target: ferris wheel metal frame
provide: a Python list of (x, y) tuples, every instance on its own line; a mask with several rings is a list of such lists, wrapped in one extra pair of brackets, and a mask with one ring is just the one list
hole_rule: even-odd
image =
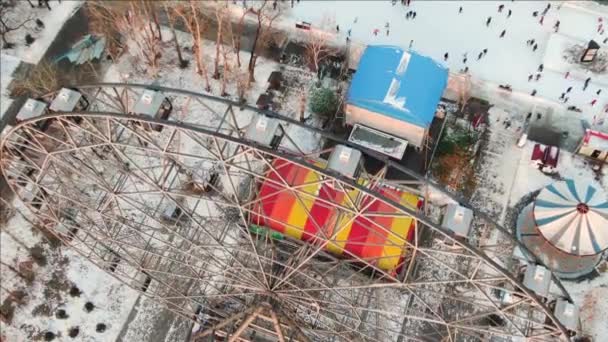
[[(223, 337), (232, 342), (269, 338), (281, 341), (386, 340), (416, 340), (475, 341), (489, 336), (522, 337), (538, 340), (568, 339), (568, 332), (551, 311), (547, 303), (520, 282), (521, 267), (510, 261), (513, 248), (528, 249), (487, 215), (474, 209), (477, 230), (493, 228), (501, 234), (503, 244), (489, 245), (458, 239), (428, 215), (379, 193), (378, 186), (415, 192), (418, 185), (440, 186), (377, 153), (285, 116), (219, 98), (176, 89), (127, 84), (100, 84), (73, 87), (85, 96), (90, 104), (86, 111), (48, 114), (19, 123), (2, 138), (0, 154), (2, 172), (9, 185), (42, 224), (65, 243), (109, 274), (201, 327), (193, 338)], [(367, 260), (344, 249), (342, 257), (328, 252), (326, 246), (336, 236), (320, 236), (321, 242), (309, 243), (286, 236), (278, 240), (269, 233), (256, 235), (248, 230), (256, 202), (260, 204), (259, 184), (273, 181), (302, 205), (312, 197), (305, 187), (328, 184), (345, 193), (355, 190), (359, 197), (348, 199), (348, 206), (325, 201), (325, 205), (349, 219), (383, 217), (399, 218), (410, 217), (416, 219), (413, 241), (406, 241), (399, 275), (378, 267), (377, 260)], [(290, 134), (295, 129), (314, 137), (355, 148), (384, 163), (379, 171), (369, 172), (364, 168), (361, 177), (366, 183), (332, 172), (319, 163), (332, 147), (305, 151)], [(264, 115), (280, 121), (286, 144), (273, 148), (245, 139), (244, 132), (254, 115)], [(145, 88), (160, 91), (172, 101), (174, 112), (168, 121), (130, 114), (135, 103)], [(296, 187), (283, 180), (270, 179), (269, 173), (277, 173), (277, 159), (307, 170), (315, 177), (313, 181)], [(396, 210), (390, 213), (370, 211), (368, 197)], [(552, 276), (562, 297), (571, 299), (556, 277)], [(508, 304), (497, 296), (500, 292), (516, 299)], [(48, 102), (56, 95), (55, 91), (42, 98)], [(177, 217), (162, 210), (169, 205)], [(455, 194), (445, 193), (463, 203), (467, 203)]]

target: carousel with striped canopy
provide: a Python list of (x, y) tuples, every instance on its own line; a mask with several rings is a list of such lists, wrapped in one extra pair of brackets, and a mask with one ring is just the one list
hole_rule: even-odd
[(608, 248), (608, 200), (605, 192), (597, 186), (584, 182), (567, 179), (549, 185), (541, 190), (534, 202), (523, 210), (518, 220), (518, 238), (525, 244), (550, 267), (565, 278), (574, 278), (592, 272), (604, 251)]

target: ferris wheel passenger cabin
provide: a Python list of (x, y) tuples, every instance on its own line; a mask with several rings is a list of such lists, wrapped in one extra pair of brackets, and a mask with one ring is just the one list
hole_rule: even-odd
[[(172, 104), (168, 97), (167, 97), (161, 92), (149, 88), (144, 90), (133, 108), (132, 113), (133, 114), (143, 115), (152, 118), (162, 120), (168, 120), (172, 111)], [(163, 125), (156, 125), (153, 124), (149, 127), (145, 128), (161, 132)]]
[[(53, 112), (75, 112), (86, 111), (89, 106), (89, 102), (85, 95), (81, 94), (80, 92), (75, 89), (71, 88), (62, 88), (52, 101), (48, 109)], [(69, 118), (69, 119), (79, 125), (82, 120), (83, 119), (79, 116), (74, 116)]]

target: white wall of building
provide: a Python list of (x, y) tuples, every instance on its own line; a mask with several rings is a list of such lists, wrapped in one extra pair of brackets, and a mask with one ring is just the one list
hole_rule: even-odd
[(391, 134), (404, 139), (410, 143), (418, 147), (422, 147), (427, 131), (425, 128), (402, 121), (374, 112), (349, 104), (347, 104), (345, 109), (346, 115), (346, 123), (350, 125), (357, 123)]

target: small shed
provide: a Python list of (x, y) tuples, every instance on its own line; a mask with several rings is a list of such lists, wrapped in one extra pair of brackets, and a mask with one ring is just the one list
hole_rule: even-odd
[(269, 89), (275, 90), (279, 90), (281, 87), (283, 81), (283, 77), (281, 72), (279, 71), (273, 71), (270, 75), (268, 79), (269, 87)]
[(273, 97), (271, 93), (262, 93), (258, 98), (256, 102), (256, 106), (261, 110), (270, 110), (273, 104), (272, 101)]
[(67, 88), (62, 88), (55, 98), (53, 100), (49, 108), (51, 111), (60, 112), (70, 112), (76, 110), (85, 110), (88, 106), (88, 102), (84, 96), (79, 92), (75, 90)]
[(280, 142), (283, 135), (283, 131), (278, 120), (261, 114), (255, 116), (252, 120), (245, 133), (246, 138), (265, 146), (275, 148)]
[(362, 154), (360, 151), (344, 145), (339, 144), (335, 146), (329, 157), (327, 168), (350, 178), (356, 178), (358, 175), (360, 162), (362, 158)]
[(581, 143), (578, 149), (578, 153), (589, 157), (605, 163), (608, 162), (608, 132), (603, 132), (599, 130), (586, 129), (586, 131)]
[(549, 294), (549, 290), (551, 282), (551, 272), (545, 267), (541, 265), (534, 264), (530, 264), (526, 269), (524, 277), (523, 284), (525, 286), (534, 292), (538, 295), (542, 297), (547, 298)]
[(448, 204), (445, 215), (443, 217), (442, 227), (450, 230), (458, 236), (462, 237), (467, 238), (470, 232), (471, 224), (473, 217), (473, 212), (471, 209), (461, 206), (457, 204)]
[(562, 298), (558, 298), (555, 304), (554, 314), (559, 321), (568, 329), (572, 331), (576, 331), (578, 325), (579, 311), (577, 307), (573, 304)]

